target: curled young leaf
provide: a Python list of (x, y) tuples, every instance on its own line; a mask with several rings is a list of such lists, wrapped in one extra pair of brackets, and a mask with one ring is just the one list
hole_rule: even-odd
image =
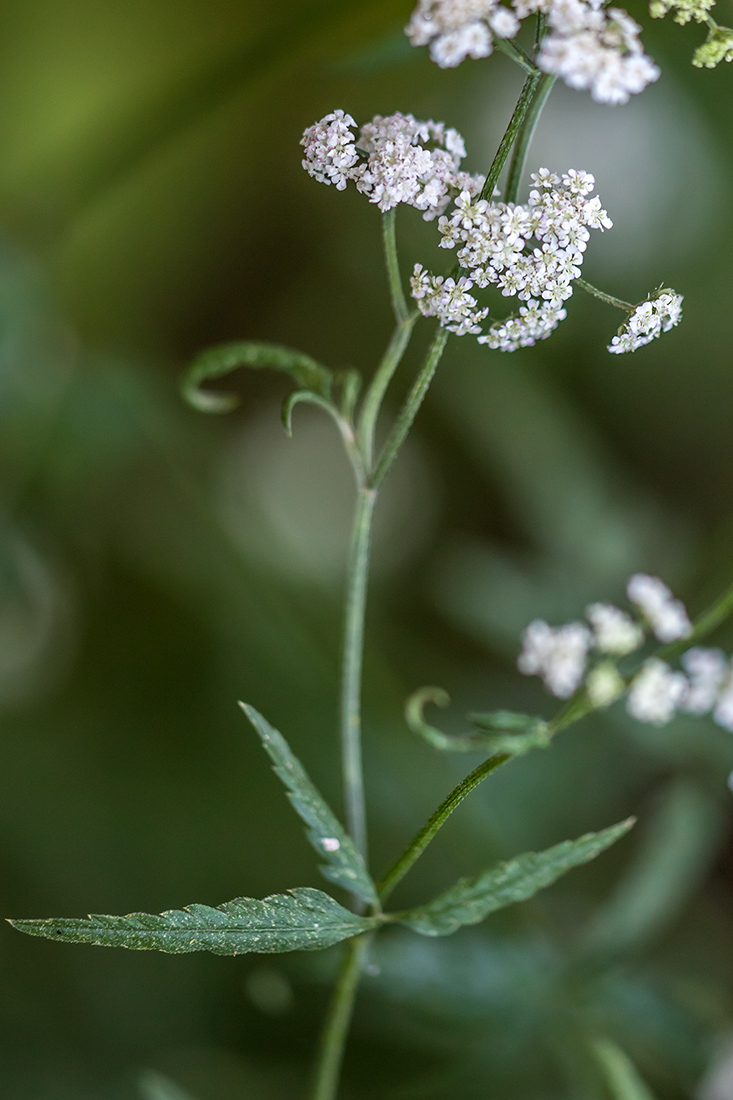
[(332, 376), (329, 370), (305, 354), (283, 346), (262, 342), (234, 342), (209, 349), (197, 357), (184, 375), (181, 388), (184, 398), (199, 411), (217, 413), (229, 411), (238, 405), (237, 395), (211, 392), (200, 388), (204, 381), (221, 377), (241, 367), (276, 369), (288, 373), (298, 386), (329, 400)]
[[(424, 687), (413, 693), (406, 704), (405, 717), (409, 728), (438, 750), (450, 752), (486, 752), (492, 755), (506, 754), (508, 758), (525, 753), (531, 749), (549, 745), (551, 736), (546, 723), (542, 719), (507, 711), (498, 711), (487, 714), (468, 715), (469, 721), (481, 731), (458, 735), (447, 735), (425, 721), (423, 712), (426, 704), (431, 703), (442, 707), (447, 706), (450, 700), (446, 692), (436, 687)], [(486, 734), (484, 730), (497, 730), (497, 735)]]
[(272, 895), (263, 899), (239, 898), (214, 908), (199, 903), (157, 915), (138, 913), (121, 916), (93, 915), (84, 919), (10, 920), (11, 925), (21, 932), (62, 942), (86, 943), (139, 950), (157, 950), (168, 953), (184, 953), (206, 951), (222, 955), (283, 952), (298, 950), (322, 949), (371, 929), (379, 923), (378, 918), (361, 917), (344, 908), (326, 893), (310, 888), (296, 888), (285, 894)]
[(425, 935), (438, 936), (451, 934), (464, 925), (478, 923), (492, 912), (527, 899), (553, 883), (568, 871), (593, 859), (627, 832), (634, 823), (633, 817), (601, 832), (587, 834), (577, 839), (563, 842), (539, 853), (529, 852), (507, 862), (499, 864), (475, 877), (461, 879), (450, 889), (426, 905), (395, 915), (394, 919)]
[(273, 763), (273, 769), (288, 789), (288, 797), (296, 811), (308, 827), (307, 836), (312, 846), (326, 862), (320, 869), (325, 878), (356, 894), (369, 905), (379, 905), (376, 889), (362, 858), (354, 843), (313, 784), (302, 765), (288, 745), (284, 737), (253, 707), (239, 703), (255, 729)]

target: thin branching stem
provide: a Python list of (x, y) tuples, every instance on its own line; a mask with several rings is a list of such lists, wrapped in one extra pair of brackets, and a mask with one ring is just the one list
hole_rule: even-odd
[(311, 1100), (336, 1100), (345, 1046), (364, 958), (371, 936), (363, 935), (350, 940), (344, 945), (339, 973), (332, 997), (319, 1049)]
[(552, 89), (556, 79), (555, 75), (543, 73), (539, 78), (534, 88), (533, 96), (517, 135), (514, 145), (508, 172), (505, 193), (505, 202), (510, 203), (516, 202), (521, 177), (525, 164), (528, 150), (538, 123), (543, 108)]
[(576, 278), (573, 282), (577, 286), (591, 295), (612, 306), (623, 310), (628, 313), (632, 313), (636, 309), (634, 305), (612, 296), (600, 290), (582, 278)]
[(446, 329), (439, 327), (429, 349), (423, 365), (409, 393), (380, 455), (371, 480), (372, 487), (376, 490), (381, 486), (410, 430), (433, 378), (447, 341), (448, 333)]
[(400, 272), (396, 240), (396, 207), (384, 212), (382, 220), (384, 253), (391, 299), (396, 321), (400, 323), (406, 320), (409, 311), (405, 297)]
[(414, 311), (397, 324), (385, 354), (370, 384), (361, 409), (357, 433), (365, 468), (370, 473), (373, 462), (375, 430), (383, 399), (396, 370), (404, 355), (410, 340), (418, 312)]
[(367, 837), (361, 742), (361, 690), (366, 603), (370, 553), (372, 518), (377, 495), (374, 489), (366, 487), (359, 489), (353, 523), (348, 563), (341, 692), (341, 741), (345, 805), (348, 829), (357, 847), (367, 861)]
[(514, 111), (490, 168), (480, 195), (481, 199), (492, 199), (495, 187), (534, 98), (537, 87), (543, 75), (538, 69), (534, 69), (527, 76)]
[(411, 868), (451, 814), (465, 798), (472, 791), (490, 774), (510, 758), (507, 754), (497, 754), (484, 761), (456, 786), (434, 812), (428, 821), (418, 832), (400, 857), (379, 882), (377, 888), (380, 899), (383, 903)]

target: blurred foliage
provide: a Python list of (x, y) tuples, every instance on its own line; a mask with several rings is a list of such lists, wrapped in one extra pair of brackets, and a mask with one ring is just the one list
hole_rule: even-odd
[[(400, 36), (411, 5), (393, 2), (177, 0), (5, 0), (0, 15), (0, 755), (0, 889), (4, 914), (21, 917), (162, 909), (317, 884), (307, 844), (235, 700), (252, 702), (283, 730), (325, 796), (338, 805), (335, 728), (343, 548), (351, 501), (348, 473), (330, 426), (314, 409), (296, 409), (292, 442), (279, 427), (280, 380), (251, 374), (241, 384), (241, 410), (212, 424), (179, 402), (178, 375), (206, 345), (245, 338), (288, 344), (333, 367), (372, 370), (391, 328), (377, 212), (356, 195), (319, 187), (299, 169), (302, 128), (339, 105), (361, 120), (399, 109), (446, 120), (466, 134), (470, 170), (482, 170), (504, 127), (521, 79), (504, 56), (441, 73)], [(367, 764), (375, 870), (381, 870), (467, 767), (467, 760), (438, 758), (403, 727), (402, 702), (421, 683), (445, 684), (459, 713), (503, 707), (547, 713), (547, 699), (514, 671), (519, 631), (536, 614), (563, 622), (592, 599), (619, 599), (626, 576), (639, 568), (662, 574), (698, 612), (733, 573), (730, 293), (733, 84), (729, 67), (703, 73), (688, 65), (695, 30), (651, 21), (637, 8), (663, 79), (625, 108), (607, 109), (560, 88), (545, 112), (531, 164), (591, 169), (617, 227), (589, 251), (589, 279), (634, 302), (663, 282), (686, 294), (684, 325), (652, 347), (612, 361), (603, 349), (618, 321), (598, 301), (573, 297), (568, 320), (546, 345), (505, 358), (453, 339), (427, 404), (381, 501), (366, 664)], [(719, 1036), (733, 1026), (730, 799), (724, 780), (733, 765), (733, 740), (710, 723), (681, 718), (662, 730), (636, 726), (616, 707), (503, 770), (470, 798), (399, 892), (412, 905), (488, 862), (639, 814), (638, 834), (540, 899), (440, 942), (387, 934), (367, 978), (346, 1066), (345, 1099), (510, 1097), (514, 1100), (601, 1100), (608, 1095), (597, 1050), (621, 1050), (660, 1100), (693, 1096)], [(100, 952), (23, 939), (6, 927), (0, 939), (0, 1094), (13, 1100), (276, 1100), (301, 1094), (336, 957), (285, 956), (271, 961)], [(402, 212), (397, 225), (406, 265), (432, 257), (434, 229)], [(724, 1049), (700, 1100), (722, 1100), (730, 1061)], [(416, 357), (402, 367), (396, 388), (407, 386)], [(716, 639), (732, 649), (733, 624)]]

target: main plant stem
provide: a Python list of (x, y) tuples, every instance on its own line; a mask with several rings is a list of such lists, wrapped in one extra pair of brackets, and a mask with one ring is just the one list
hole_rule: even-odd
[(338, 978), (333, 992), (326, 1023), (321, 1038), (314, 1086), (310, 1100), (334, 1100), (337, 1093), (347, 1034), (351, 1020), (357, 988), (361, 973), (363, 960), (370, 938), (367, 934), (349, 940), (344, 946)]
[(376, 489), (366, 486), (359, 489), (353, 523), (348, 563), (342, 671), (341, 706), (341, 740), (345, 805), (348, 830), (356, 846), (367, 862), (367, 837), (361, 743), (361, 689), (366, 602), (370, 555), (372, 518), (377, 497)]

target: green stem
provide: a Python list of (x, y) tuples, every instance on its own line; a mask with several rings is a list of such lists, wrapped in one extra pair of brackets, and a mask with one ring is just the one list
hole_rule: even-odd
[(341, 707), (341, 740), (345, 804), (348, 830), (357, 847), (366, 860), (367, 850), (366, 820), (361, 745), (361, 683), (363, 655), (365, 615), (373, 512), (377, 494), (375, 489), (367, 487), (359, 490), (353, 523), (349, 555), (342, 672)]
[(380, 455), (370, 483), (375, 490), (380, 487), (393, 463), (415, 419), (432, 380), (443, 352), (448, 336), (448, 331), (440, 326), (428, 351), (424, 364), (409, 393)]
[(383, 241), (385, 260), (392, 304), (396, 320), (400, 323), (405, 321), (409, 312), (404, 293), (400, 272), (396, 241), (395, 221), (396, 207), (384, 213), (382, 221), (383, 231)]
[(498, 754), (484, 761), (459, 784), (451, 792), (431, 816), (427, 823), (419, 831), (396, 862), (385, 875), (377, 886), (380, 901), (384, 902), (407, 873), (440, 829), (450, 815), (470, 792), (497, 768), (510, 759), (508, 754)]
[(314, 1086), (311, 1095), (311, 1100), (335, 1100), (338, 1087), (346, 1040), (353, 1012), (354, 1003), (362, 968), (363, 959), (371, 937), (367, 935), (353, 938), (344, 945), (339, 975), (335, 986), (321, 1040), (317, 1061)]
[(528, 150), (538, 123), (542, 110), (556, 80), (555, 75), (543, 73), (535, 85), (533, 97), (526, 112), (515, 142), (508, 171), (505, 193), (505, 202), (510, 203), (516, 202), (520, 180), (524, 167)]
[(480, 195), (481, 199), (492, 199), (494, 190), (515, 140), (533, 101), (536, 89), (543, 75), (538, 69), (529, 73), (525, 81), (513, 114), (495, 156)]
[(496, 49), (502, 52), (520, 66), (526, 73), (530, 74), (537, 71), (537, 67), (522, 49), (509, 39), (495, 38), (494, 43)]
[(576, 278), (573, 283), (591, 295), (612, 306), (623, 310), (628, 313), (632, 313), (636, 307), (629, 303), (609, 295), (595, 287), (582, 278)]
[(415, 323), (419, 313), (415, 311), (403, 319), (396, 327), (384, 356), (370, 384), (361, 409), (357, 434), (367, 474), (372, 470), (376, 423), (384, 396), (409, 343)]

